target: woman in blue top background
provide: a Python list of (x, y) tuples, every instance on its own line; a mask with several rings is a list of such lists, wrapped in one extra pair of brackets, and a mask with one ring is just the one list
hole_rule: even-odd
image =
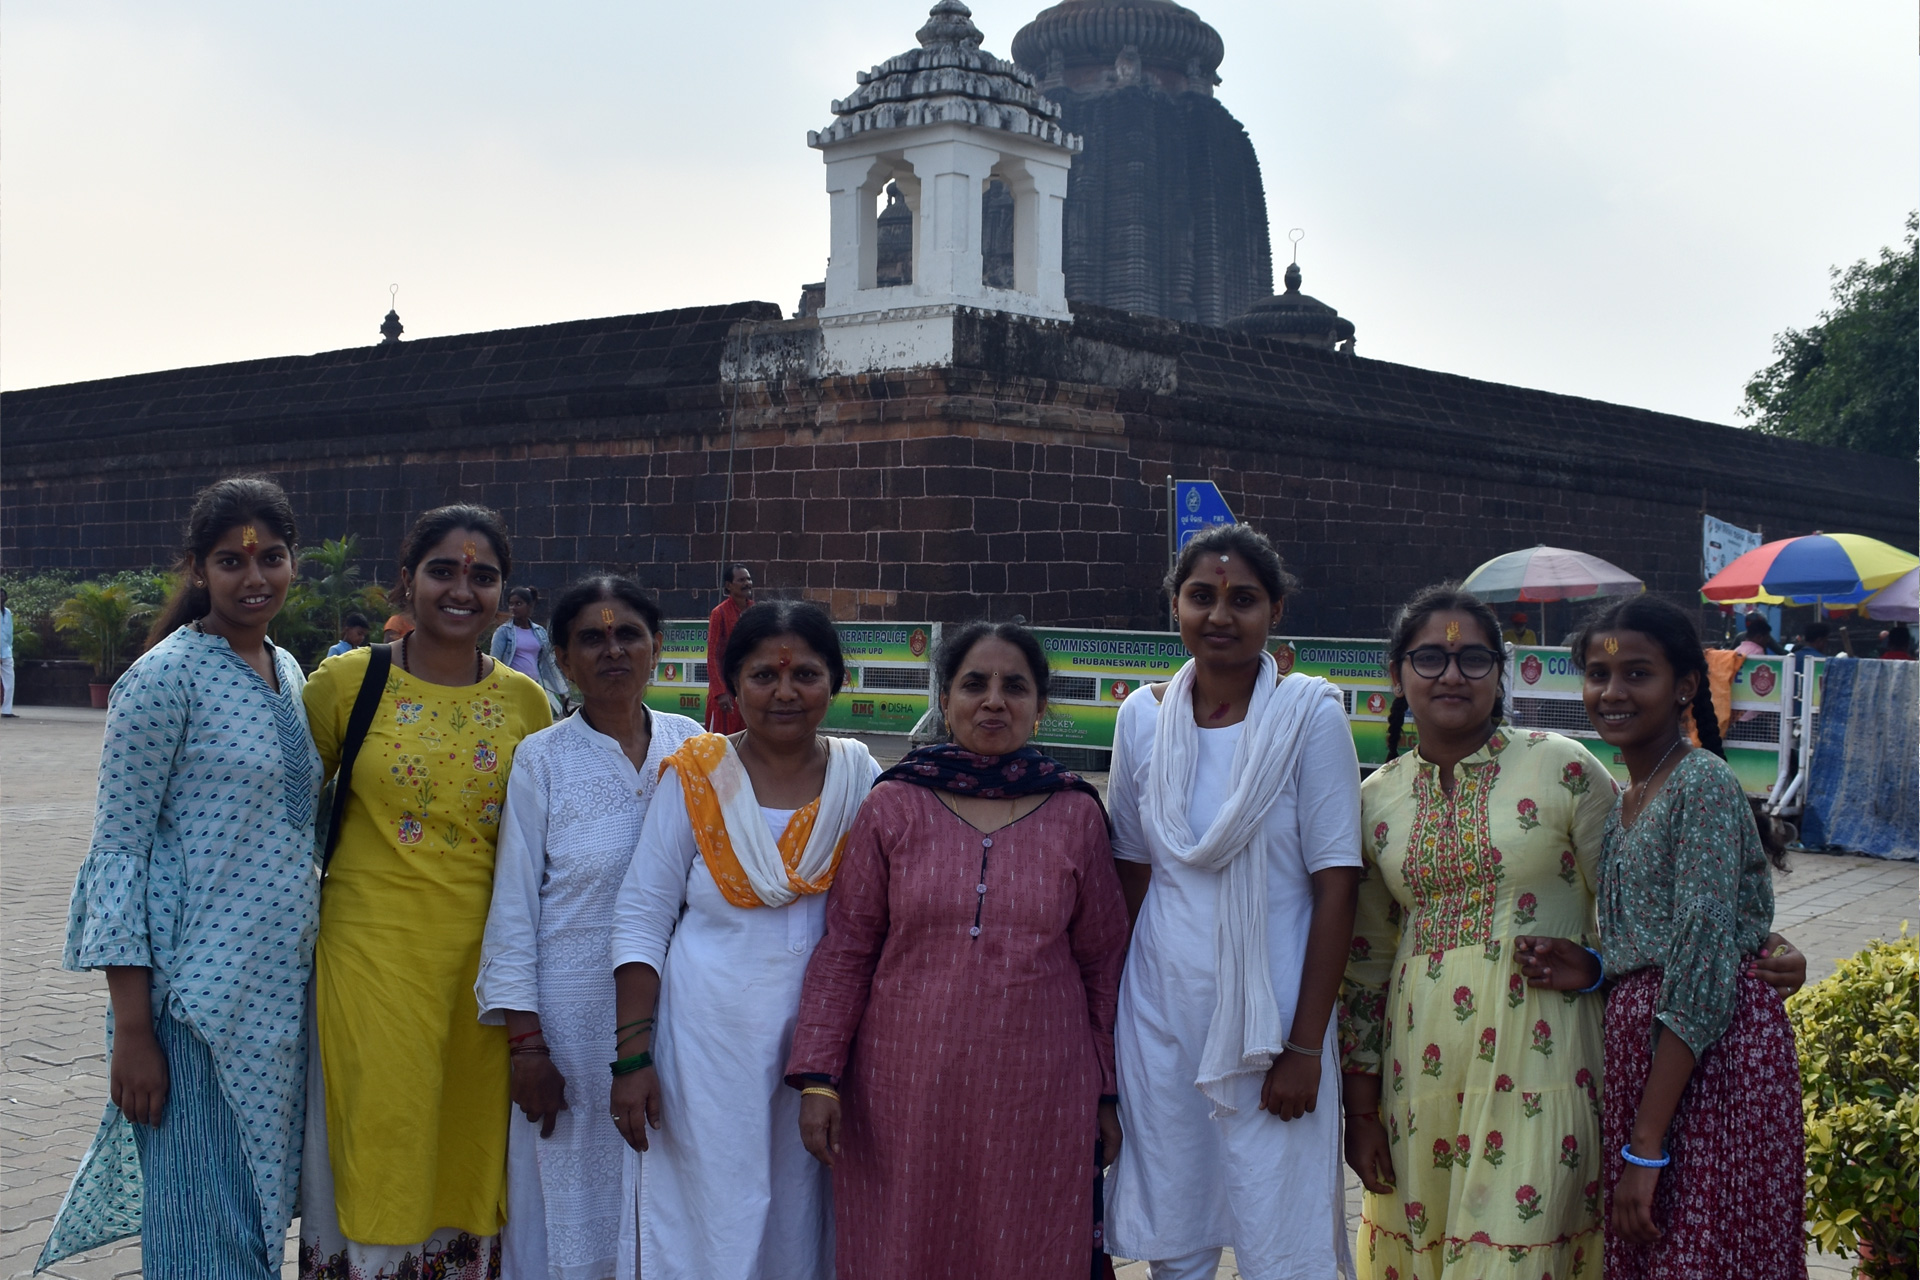
[(529, 586), (515, 586), (508, 594), (510, 621), (495, 629), (489, 652), (496, 660), (529, 676), (547, 692), (554, 718), (559, 719), (566, 713), (570, 688), (557, 663), (549, 633), (546, 628), (532, 620), (532, 611), (538, 600), (538, 590)]
[(314, 820), (321, 765), (306, 725), (300, 665), (266, 637), (294, 574), (295, 523), (286, 496), (272, 480), (245, 476), (218, 482), (198, 495), (188, 523), (181, 584), (154, 627), (148, 650), (112, 688), (91, 844), (72, 893), (64, 968), (106, 970), (109, 992), (110, 1104), (65, 1201), (37, 1266), (134, 1234), (141, 1235), (143, 1276), (171, 1280), (265, 1280), (279, 1275), (285, 1232), (294, 1212), (304, 1110), (304, 1006), (317, 922)]

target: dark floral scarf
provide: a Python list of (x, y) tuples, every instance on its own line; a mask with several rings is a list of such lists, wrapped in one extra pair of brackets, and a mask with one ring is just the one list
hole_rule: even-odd
[(918, 747), (880, 775), (876, 782), (897, 781), (960, 795), (997, 799), (1068, 790), (1080, 790), (1101, 803), (1098, 791), (1090, 782), (1030, 745), (999, 756), (978, 755), (950, 742)]

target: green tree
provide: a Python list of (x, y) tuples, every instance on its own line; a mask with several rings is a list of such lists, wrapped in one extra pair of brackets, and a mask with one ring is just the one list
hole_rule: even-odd
[(303, 551), (300, 558), (302, 568), (310, 572), (315, 605), (323, 614), (323, 620), (331, 625), (331, 631), (337, 636), (345, 613), (361, 604), (364, 590), (361, 573), (356, 563), (362, 554), (357, 536), (350, 534), (343, 538), (326, 540), (320, 546)]
[(1903, 248), (1882, 248), (1877, 261), (1864, 259), (1843, 270), (1833, 267), (1833, 306), (1807, 331), (1789, 329), (1774, 339), (1775, 362), (1755, 375), (1747, 386), (1740, 412), (1762, 432), (1887, 456), (1914, 458), (1920, 425), (1920, 393), (1917, 389), (1916, 363), (1920, 358), (1920, 334), (1917, 330), (1916, 240), (1920, 211), (1908, 215)]
[(53, 613), (54, 628), (67, 635), (82, 658), (92, 665), (102, 683), (119, 675), (121, 653), (135, 641), (129, 631), (134, 624), (153, 612), (152, 607), (139, 602), (126, 586), (115, 583), (84, 582)]

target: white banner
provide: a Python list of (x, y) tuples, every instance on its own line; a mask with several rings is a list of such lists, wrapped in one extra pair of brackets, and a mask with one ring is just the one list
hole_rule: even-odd
[(1703, 580), (1712, 578), (1741, 555), (1760, 546), (1762, 542), (1761, 534), (1722, 521), (1706, 514), (1703, 518), (1703, 553), (1702, 566)]

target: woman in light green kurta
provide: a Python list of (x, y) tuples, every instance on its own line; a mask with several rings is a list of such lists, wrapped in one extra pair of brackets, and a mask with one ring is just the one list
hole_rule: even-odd
[[(408, 539), (402, 570), (418, 629), (394, 648), (384, 695), (356, 761), (341, 833), (323, 891), (315, 974), (315, 1007), (322, 1076), (311, 1077), (300, 1259), (303, 1278), (410, 1273), (475, 1279), (499, 1272), (497, 1235), (504, 1219), (509, 1053), (502, 1027), (480, 1025), (473, 989), (491, 895), (495, 847), (511, 758), (521, 738), (551, 723), (547, 698), (535, 681), (478, 653), (478, 638), (492, 619), (510, 553), (493, 513), (455, 506), (427, 514)], [(348, 719), (371, 656), (364, 648), (327, 661), (306, 685), (306, 706), (317, 746), (329, 772), (337, 767)]]

